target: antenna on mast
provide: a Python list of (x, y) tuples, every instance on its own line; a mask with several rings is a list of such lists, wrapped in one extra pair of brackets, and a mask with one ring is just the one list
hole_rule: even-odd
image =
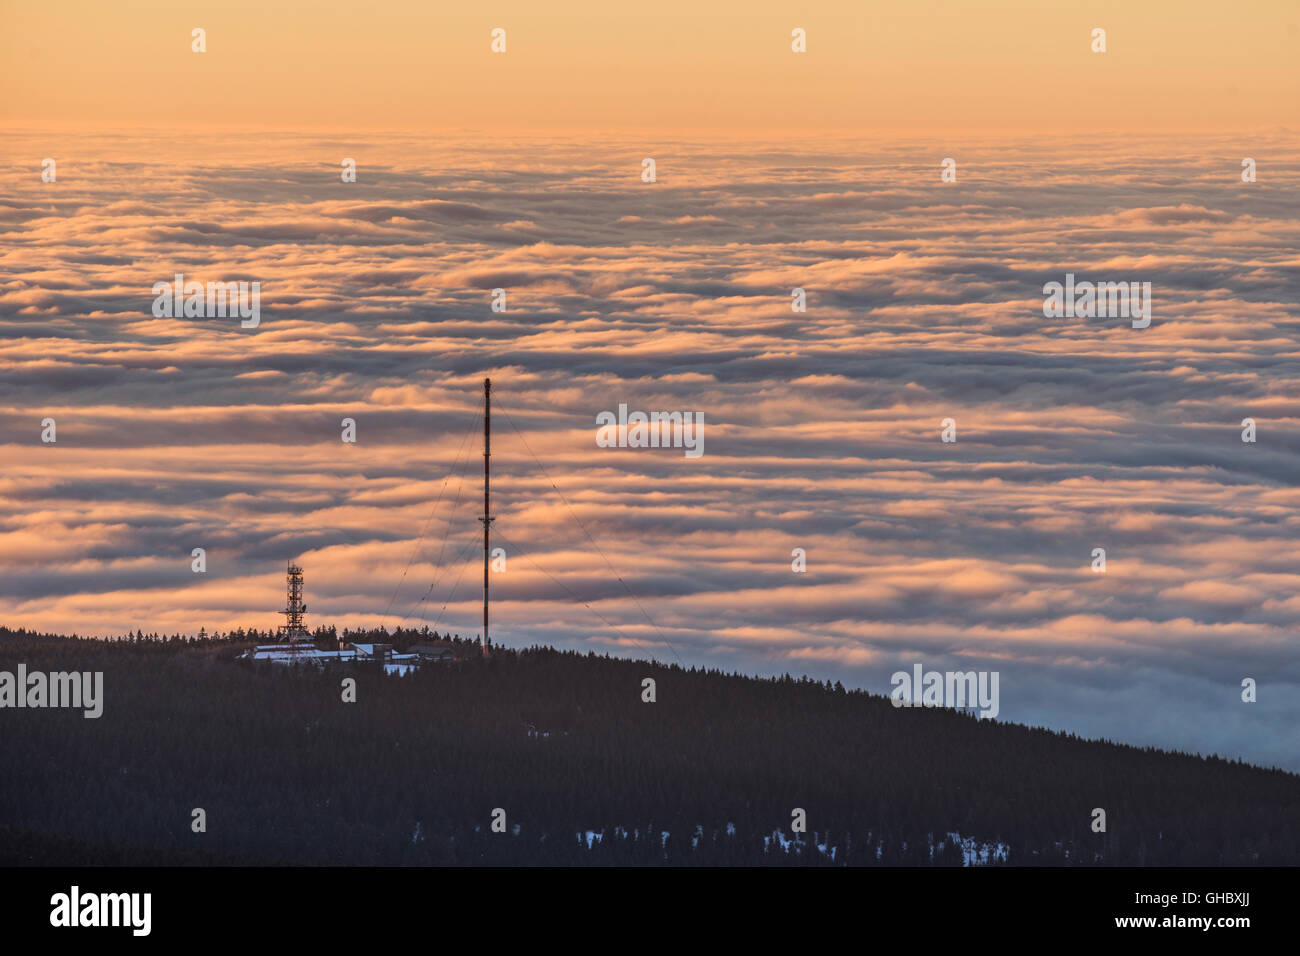
[(483, 619), (482, 654), (487, 657), (489, 642), (489, 531), (492, 518), (490, 511), (490, 475), (489, 471), (490, 449), (490, 378), (485, 378), (484, 383), (485, 404), (484, 409), (484, 514), (480, 519), (484, 525), (483, 554)]

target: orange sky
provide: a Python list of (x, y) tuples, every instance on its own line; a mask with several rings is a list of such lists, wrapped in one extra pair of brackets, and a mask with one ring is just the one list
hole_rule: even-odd
[[(561, 0), (540, 5), (512, 0), (474, 5), (468, 15), (427, 0), (381, 0), (352, 4), (314, 0), (141, 0), (137, 2), (0, 0), (0, 120), (11, 126), (170, 126), (215, 128), (564, 130), (607, 129), (740, 135), (807, 130), (901, 131), (1247, 129), (1295, 126), (1300, 85), (1294, 50), (1300, 39), (1300, 11), (1292, 0), (1246, 0), (1227, 5), (1175, 0), (1075, 3), (1011, 0), (995, 3), (913, 0), (892, 3), (659, 0), (640, 4)], [(792, 54), (789, 34), (796, 25), (808, 31), (808, 53)], [(489, 32), (499, 25), (507, 30), (507, 53), (491, 54)], [(208, 53), (190, 52), (190, 30), (206, 28)], [(1108, 52), (1090, 52), (1092, 28), (1107, 29)]]

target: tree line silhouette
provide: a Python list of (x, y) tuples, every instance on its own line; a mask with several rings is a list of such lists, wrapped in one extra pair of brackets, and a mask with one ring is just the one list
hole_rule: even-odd
[[(1232, 761), (1122, 745), (934, 709), (895, 709), (886, 698), (790, 675), (769, 679), (538, 647), (517, 650), (496, 647), (483, 659), (476, 642), (423, 629), (315, 631), (321, 647), (345, 641), (446, 642), (457, 658), (398, 678), (360, 665), (288, 666), (236, 660), (241, 650), (274, 637), (254, 630), (193, 638), (138, 634), (118, 640), (79, 639), (0, 628), (0, 670), (104, 671), (103, 716), (86, 720), (80, 710), (4, 709), (0, 722), (0, 863), (50, 865), (205, 864), (333, 864), (960, 865), (969, 858), (1023, 865), (1293, 865), (1300, 861), (1300, 776)], [(1092, 810), (1106, 810), (1107, 832), (1092, 832)], [(795, 809), (806, 813), (807, 833), (790, 832)], [(356, 703), (343, 702), (342, 681), (356, 680)], [(643, 679), (655, 680), (655, 702), (643, 702)], [(205, 811), (206, 832), (191, 829), (195, 808)], [(505, 833), (492, 830), (496, 810), (504, 811)]]

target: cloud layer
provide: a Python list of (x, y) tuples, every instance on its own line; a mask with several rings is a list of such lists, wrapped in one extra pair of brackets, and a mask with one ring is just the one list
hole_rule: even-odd
[[(478, 633), (482, 377), (494, 379), (494, 507), (508, 571), (495, 576), (494, 639), (511, 644), (545, 642), (761, 673), (802, 672), (884, 692), (895, 669), (999, 669), (1003, 719), (1300, 768), (1300, 594), (1300, 306), (1300, 219), (1295, 138), (1001, 144), (448, 142), (397, 136), (361, 144), (291, 136), (176, 141), (142, 132), (109, 140), (14, 135), (5, 146), (0, 205), (0, 621), (91, 634), (274, 625), (289, 557), (306, 565), (310, 624), (420, 623)], [(1043, 319), (1042, 285), (1070, 273), (1098, 281), (1151, 281), (1155, 316), (1145, 331), (1122, 319)], [(693, 461), (674, 449), (597, 449), (594, 416), (618, 407), (705, 413), (705, 456)], [(154, 318), (151, 286), (180, 272), (189, 280), (261, 282), (263, 321)], [(39, 157), (57, 157), (58, 183), (40, 183)], [(939, 183), (939, 159), (958, 158), (958, 183)], [(1240, 182), (1241, 157), (1258, 160), (1259, 183)], [(1240, 703), (1242, 678), (1259, 681), (1259, 703)], [(357, 183), (339, 182), (342, 157), (357, 158)], [(208, 573), (190, 573), (193, 547), (208, 549)], [(342, 418), (356, 419), (358, 444), (340, 442)], [(40, 443), (44, 417), (57, 420), (58, 444)], [(643, 157), (656, 158), (658, 183), (640, 182)], [(791, 573), (791, 549), (806, 549), (808, 573)], [(940, 442), (941, 419), (956, 420), (957, 443)], [(489, 311), (493, 288), (506, 289), (507, 312)], [(791, 312), (793, 288), (806, 289), (808, 312)], [(1241, 442), (1243, 418), (1257, 421), (1258, 442)], [(1107, 550), (1106, 574), (1089, 569), (1096, 547)]]

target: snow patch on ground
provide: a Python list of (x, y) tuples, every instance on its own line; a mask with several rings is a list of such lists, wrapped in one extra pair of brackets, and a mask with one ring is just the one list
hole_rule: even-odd
[[(938, 840), (931, 838), (927, 849), (932, 862), (940, 858), (947, 846), (959, 847), (963, 866), (985, 866), (1006, 863), (1009, 857), (1009, 845), (1001, 842), (978, 841), (951, 830)], [(815, 852), (835, 863), (839, 858), (839, 847), (829, 841), (830, 834), (790, 835), (778, 828), (763, 838), (765, 852), (798, 854)], [(585, 830), (576, 834), (579, 841), (590, 851), (598, 844), (603, 843), (605, 831)], [(629, 830), (621, 825), (612, 828), (613, 837), (620, 840), (632, 837), (639, 840), (641, 836), (640, 828)], [(704, 824), (697, 824), (691, 835), (691, 848), (698, 848), (705, 837)], [(660, 849), (665, 849), (671, 833), (667, 830), (659, 830)], [(729, 822), (725, 826), (725, 837), (735, 838), (737, 831), (735, 823)], [(875, 840), (875, 856), (878, 861), (883, 860), (884, 844)], [(722, 832), (716, 830), (711, 833), (715, 841), (722, 836)], [(521, 828), (517, 824), (512, 828), (515, 835), (519, 834)], [(902, 849), (906, 852), (908, 844), (903, 842)]]
[[(963, 862), (963, 866), (978, 866), (1008, 862), (1009, 845), (1005, 843), (978, 842), (973, 838), (963, 838), (958, 832), (950, 832), (946, 835), (953, 845), (961, 847)], [(936, 848), (940, 848), (944, 845), (942, 841), (936, 847), (932, 847), (931, 853), (932, 859)]]

